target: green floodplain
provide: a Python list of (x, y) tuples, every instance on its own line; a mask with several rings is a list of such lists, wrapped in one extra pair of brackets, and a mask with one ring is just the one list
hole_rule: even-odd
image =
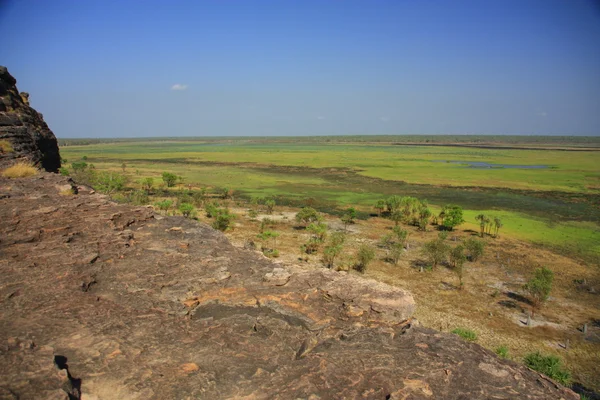
[(427, 199), (434, 210), (446, 204), (457, 204), (465, 209), (465, 229), (479, 229), (474, 216), (482, 213), (500, 217), (503, 223), (502, 234), (552, 248), (589, 264), (600, 265), (600, 137), (480, 136), (331, 136), (327, 137), (215, 138), (59, 139), (61, 155), (67, 166), (84, 158), (99, 170), (115, 170), (128, 175), (130, 184), (134, 188), (143, 178), (152, 177), (157, 184), (161, 181), (161, 174), (166, 171), (182, 176), (186, 185), (190, 184), (194, 187), (227, 188), (235, 190), (237, 198), (274, 197), (279, 205), (301, 206), (308, 202), (322, 211), (333, 213), (352, 205), (365, 213), (372, 212), (375, 201), (394, 194)]

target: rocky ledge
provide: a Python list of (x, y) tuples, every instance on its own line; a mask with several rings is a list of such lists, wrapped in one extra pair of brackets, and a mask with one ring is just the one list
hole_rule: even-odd
[(29, 93), (19, 91), (16, 86), (16, 80), (8, 71), (6, 67), (0, 66), (0, 140), (8, 141), (13, 150), (7, 152), (0, 149), (0, 166), (9, 164), (20, 158), (26, 158), (50, 172), (57, 172), (61, 165), (58, 146), (56, 138), (45, 122), (42, 115), (29, 105)]
[(435, 399), (492, 399), (578, 399), (574, 393), (526, 367), (497, 357), (493, 353), (458, 337), (421, 327), (411, 316), (416, 306), (409, 292), (351, 274), (278, 265), (253, 252), (234, 248), (222, 234), (203, 224), (179, 217), (159, 217), (151, 209), (119, 205), (85, 187), (76, 187), (68, 178), (43, 172), (35, 177), (12, 180), (0, 178), (0, 399)]

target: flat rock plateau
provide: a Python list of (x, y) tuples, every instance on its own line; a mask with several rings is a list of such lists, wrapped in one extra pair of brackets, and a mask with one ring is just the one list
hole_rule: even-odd
[(578, 399), (577, 395), (540, 374), (514, 362), (503, 360), (479, 345), (423, 327), (411, 318), (415, 305), (410, 292), (352, 274), (322, 269), (310, 269), (275, 264), (260, 254), (233, 247), (221, 233), (201, 223), (181, 217), (160, 217), (149, 208), (121, 205), (58, 174), (43, 172), (33, 177), (16, 179), (0, 178), (0, 377), (0, 399), (429, 399)]

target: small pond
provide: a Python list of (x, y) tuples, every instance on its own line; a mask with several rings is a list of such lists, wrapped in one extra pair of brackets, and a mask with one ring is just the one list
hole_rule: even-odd
[(484, 162), (467, 161), (453, 160), (433, 160), (433, 162), (440, 162), (456, 164), (462, 164), (471, 168), (489, 169), (494, 168), (501, 168), (524, 169), (545, 169), (550, 167), (546, 165), (524, 165), (502, 164), (496, 164)]

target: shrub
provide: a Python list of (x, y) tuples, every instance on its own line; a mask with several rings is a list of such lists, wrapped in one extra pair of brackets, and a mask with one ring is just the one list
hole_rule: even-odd
[(530, 368), (542, 373), (564, 385), (569, 385), (571, 380), (571, 373), (563, 368), (561, 360), (557, 356), (549, 355), (548, 356), (542, 355), (539, 351), (537, 352), (527, 354), (524, 359), (525, 364)]
[(324, 249), (323, 254), (323, 258), (325, 262), (327, 267), (333, 268), (336, 257), (340, 254), (343, 249), (343, 245), (345, 241), (345, 237), (344, 233), (340, 232), (334, 232), (330, 237), (327, 244)]
[(451, 332), (459, 336), (468, 341), (475, 341), (477, 338), (477, 334), (473, 331), (469, 329), (463, 328), (456, 328)]
[(161, 210), (167, 212), (170, 207), (172, 206), (173, 202), (172, 200), (167, 200), (169, 199), (165, 200), (155, 203), (155, 207), (156, 206)]
[(0, 152), (5, 153), (10, 153), (14, 152), (14, 147), (13, 149), (12, 145), (9, 140), (5, 139), (1, 139), (3, 140), (0, 140)]
[(178, 208), (184, 217), (188, 218), (194, 214), (195, 214), (195, 208), (192, 204), (188, 203), (181, 203)]
[(527, 282), (524, 286), (524, 289), (529, 292), (531, 297), (534, 311), (540, 308), (543, 303), (548, 299), (552, 287), (554, 275), (553, 271), (545, 267), (536, 269), (534, 277)]
[(32, 176), (38, 174), (38, 169), (30, 162), (26, 161), (22, 161), (6, 169), (2, 173), (3, 176), (7, 178), (19, 178)]
[(370, 246), (366, 244), (360, 245), (357, 255), (357, 261), (355, 265), (354, 264), (354, 269), (361, 273), (364, 273), (370, 263), (375, 257), (375, 250)]
[(304, 207), (296, 214), (295, 218), (298, 223), (306, 225), (313, 222), (319, 222), (322, 218), (314, 208), (308, 207)]
[(154, 181), (152, 177), (146, 177), (148, 178), (144, 178), (141, 183), (142, 187), (142, 189), (146, 191), (148, 193), (152, 190), (154, 183)]
[(218, 212), (219, 209), (217, 204), (213, 202), (211, 203), (206, 204), (205, 209), (206, 216), (209, 218), (212, 218), (216, 216)]
[(127, 180), (126, 176), (115, 172), (101, 172), (95, 175), (93, 187), (97, 190), (103, 193), (110, 194), (123, 189)]
[(267, 199), (264, 204), (265, 204), (267, 214), (272, 214), (275, 206), (276, 205), (275, 200), (271, 199)]
[(495, 353), (499, 356), (503, 358), (507, 358), (508, 356), (508, 350), (507, 346), (503, 345), (502, 345), (497, 348), (496, 347)]
[(212, 224), (213, 228), (221, 231), (225, 231), (229, 229), (232, 221), (235, 219), (235, 215), (230, 213), (229, 209), (220, 209), (219, 207), (216, 211), (215, 219)]
[(162, 179), (167, 186), (167, 187), (171, 187), (175, 186), (176, 183), (178, 178), (177, 179), (177, 175), (167, 172), (163, 172), (162, 175)]
[(465, 241), (464, 245), (468, 253), (470, 261), (475, 261), (482, 256), (484, 252), (485, 242), (472, 238), (470, 238)]
[(129, 199), (130, 202), (136, 205), (145, 205), (149, 203), (149, 197), (146, 191), (142, 190), (135, 190), (130, 194)]

